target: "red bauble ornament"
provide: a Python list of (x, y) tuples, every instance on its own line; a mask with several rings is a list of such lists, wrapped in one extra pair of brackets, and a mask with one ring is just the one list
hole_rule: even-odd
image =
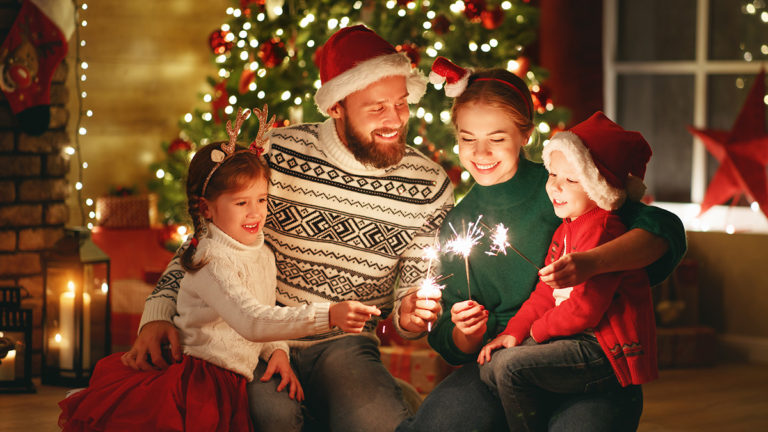
[(275, 37), (259, 45), (258, 56), (266, 68), (272, 68), (281, 65), (287, 53), (284, 42), (278, 38)]
[(455, 165), (446, 170), (446, 173), (451, 181), (453, 185), (457, 185), (461, 183), (461, 178), (462, 170), (459, 166)]
[(499, 27), (503, 22), (505, 18), (505, 14), (503, 10), (499, 7), (492, 10), (485, 10), (481, 12), (481, 22), (484, 28), (489, 30), (493, 30)]
[(170, 144), (167, 152), (170, 154), (174, 153), (177, 151), (190, 151), (192, 148), (192, 144), (189, 142), (181, 138), (175, 138)]
[(551, 93), (550, 89), (542, 84), (539, 84), (536, 89), (531, 92), (534, 108), (537, 112), (542, 113), (546, 111), (546, 107), (548, 103), (551, 103), (551, 99), (550, 97)]
[(211, 49), (214, 54), (219, 55), (229, 52), (233, 46), (233, 43), (226, 40), (226, 38), (229, 32), (220, 29), (215, 31), (210, 34), (209, 39), (209, 44)]
[(224, 110), (228, 104), (229, 95), (226, 88), (227, 80), (223, 80), (214, 87), (214, 95), (211, 104), (213, 119), (216, 124), (220, 124), (226, 116)]
[(398, 6), (405, 7), (410, 3), (411, 3), (415, 0), (397, 0), (397, 2), (396, 2)]
[(445, 34), (449, 31), (451, 23), (446, 16), (441, 14), (434, 18), (431, 22), (431, 26), (434, 32), (439, 35)]
[(485, 0), (464, 0), (465, 9), (464, 10), (464, 14), (468, 20), (475, 23), (480, 22), (481, 18), (481, 13), (486, 9), (486, 5)]
[(255, 82), (255, 72), (249, 68), (243, 70), (240, 78), (238, 86), (238, 90), (241, 95), (249, 91), (249, 87), (251, 83)]
[(407, 55), (410, 60), (412, 66), (417, 67), (420, 61), (420, 57), (419, 48), (416, 44), (412, 43), (407, 43), (399, 45), (395, 47), (398, 52), (403, 52)]

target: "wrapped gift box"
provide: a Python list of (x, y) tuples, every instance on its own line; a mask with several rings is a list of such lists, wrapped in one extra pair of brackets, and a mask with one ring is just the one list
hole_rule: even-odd
[(146, 228), (157, 224), (157, 197), (154, 193), (144, 195), (118, 196), (105, 196), (96, 199), (96, 210), (98, 225), (111, 228)]
[(421, 394), (429, 393), (436, 385), (453, 370), (434, 350), (427, 348), (422, 348), (411, 346), (382, 346), (380, 349), (382, 362), (392, 375), (409, 383)]

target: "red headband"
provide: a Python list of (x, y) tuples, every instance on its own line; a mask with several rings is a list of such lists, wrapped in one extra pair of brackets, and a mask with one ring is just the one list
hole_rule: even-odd
[(524, 93), (521, 90), (521, 89), (509, 82), (501, 79), (495, 78), (477, 78), (472, 81), (496, 81), (504, 84), (514, 89), (525, 102), (528, 109), (529, 115), (529, 119), (533, 121), (533, 112), (530, 97), (526, 97)]

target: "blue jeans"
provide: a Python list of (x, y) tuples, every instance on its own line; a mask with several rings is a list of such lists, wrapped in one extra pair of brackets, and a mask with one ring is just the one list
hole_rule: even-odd
[(607, 358), (595, 337), (591, 335), (582, 334), (565, 338), (558, 338), (539, 344), (529, 338), (520, 346), (494, 351), (491, 361), (480, 367), (480, 378), (501, 401), (510, 430), (521, 431), (545, 431), (549, 426), (552, 410), (551, 397), (557, 395), (603, 394), (620, 390), (620, 385)]
[(256, 430), (263, 432), (276, 431), (302, 431), (301, 414), (304, 413), (303, 431), (340, 431), (391, 432), (404, 419), (412, 414), (403, 400), (401, 389), (381, 362), (377, 343), (368, 337), (355, 335), (313, 345), (305, 348), (291, 350), (291, 363), (302, 385), (305, 396), (305, 407), (289, 398), (286, 392), (274, 392), (280, 377), (275, 377), (267, 383), (259, 382), (260, 375), (256, 375), (254, 381), (248, 384), (249, 403)]
[[(427, 396), (415, 416), (405, 420), (397, 429), (398, 432), (408, 432), (469, 431), (488, 432), (509, 430), (514, 431), (525, 430), (508, 427), (501, 402), (480, 379), (479, 369), (477, 363), (467, 363), (447, 377)], [(573, 393), (560, 394), (549, 392), (543, 394), (543, 403), (548, 409), (548, 432), (615, 432), (636, 431), (642, 410), (642, 394), (640, 386), (629, 386), (624, 388), (618, 387), (601, 393)]]

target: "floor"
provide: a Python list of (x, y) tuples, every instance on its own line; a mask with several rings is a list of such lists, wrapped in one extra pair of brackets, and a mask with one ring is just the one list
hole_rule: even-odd
[[(727, 364), (709, 368), (695, 369), (662, 370), (659, 380), (644, 386), (645, 406), (639, 429), (640, 432), (725, 432), (768, 430), (768, 367), (758, 365)], [(59, 412), (56, 402), (65, 396), (66, 388), (38, 385), (36, 394), (0, 395), (0, 432), (36, 432), (59, 431), (56, 422)]]

